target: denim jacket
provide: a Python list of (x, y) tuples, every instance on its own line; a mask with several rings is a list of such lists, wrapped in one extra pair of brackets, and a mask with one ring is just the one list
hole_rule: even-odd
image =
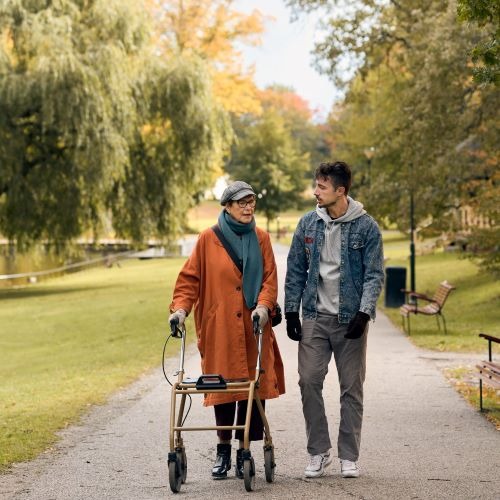
[[(371, 216), (365, 214), (358, 218), (341, 224), (341, 250), (339, 300), (339, 323), (348, 323), (357, 311), (362, 311), (374, 319), (377, 300), (381, 292), (384, 280), (382, 237), (377, 224)], [(316, 308), (320, 253), (325, 233), (325, 223), (314, 210), (301, 217), (294, 235), (288, 256), (285, 284), (285, 312), (298, 312), (302, 301), (302, 315), (304, 319), (315, 319), (317, 314)]]

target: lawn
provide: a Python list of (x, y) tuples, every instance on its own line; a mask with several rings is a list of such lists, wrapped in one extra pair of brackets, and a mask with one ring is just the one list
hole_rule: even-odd
[[(133, 260), (121, 262), (121, 267), (100, 268), (69, 275), (22, 289), (0, 289), (0, 349), (2, 353), (0, 368), (0, 470), (13, 462), (30, 459), (48, 447), (56, 440), (55, 432), (75, 421), (89, 405), (103, 402), (116, 389), (130, 383), (141, 374), (160, 364), (163, 345), (167, 335), (168, 306), (171, 299), (173, 285), (181, 264), (182, 259), (162, 260)], [(170, 348), (177, 352), (178, 346), (170, 343)]]
[[(500, 337), (499, 313), (500, 309), (500, 281), (491, 273), (480, 271), (476, 264), (459, 254), (437, 251), (416, 256), (416, 290), (431, 296), (441, 281), (446, 280), (457, 287), (449, 296), (443, 310), (446, 318), (448, 334), (438, 330), (435, 317), (421, 316), (411, 318), (411, 339), (417, 346), (440, 351), (477, 352), (485, 352), (485, 341), (478, 338), (478, 333), (483, 332)], [(394, 233), (386, 233), (384, 237), (384, 252), (387, 259), (386, 265), (408, 267), (408, 259), (404, 257), (408, 252), (408, 243), (405, 238), (399, 237)], [(395, 325), (401, 327), (401, 317), (398, 309), (382, 308)], [(430, 242), (421, 242), (416, 248), (426, 253)], [(407, 289), (409, 286), (409, 269), (407, 275)], [(383, 307), (384, 299), (383, 295), (379, 304)]]

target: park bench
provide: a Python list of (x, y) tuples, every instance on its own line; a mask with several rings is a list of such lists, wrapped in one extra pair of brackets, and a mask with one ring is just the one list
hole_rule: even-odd
[[(427, 295), (409, 290), (402, 289), (401, 291), (405, 293), (406, 299), (406, 303), (400, 307), (400, 312), (402, 316), (403, 325), (403, 329), (410, 334), (410, 314), (421, 314), (429, 316), (435, 315), (438, 326), (438, 329), (441, 329), (439, 318), (442, 320), (445, 334), (447, 333), (445, 318), (443, 312), (443, 308), (448, 297), (451, 292), (455, 287), (444, 280), (438, 287), (432, 298), (427, 296)], [(418, 300), (423, 300), (429, 302), (423, 306), (418, 306)], [(407, 328), (405, 324), (405, 318), (407, 319)]]
[(500, 343), (500, 338), (482, 333), (478, 336), (488, 340), (488, 361), (482, 361), (476, 365), (479, 373), (480, 403), (480, 410), (483, 411), (483, 398), (482, 391), (483, 382), (497, 389), (500, 389), (500, 362), (493, 362), (492, 351), (492, 342)]

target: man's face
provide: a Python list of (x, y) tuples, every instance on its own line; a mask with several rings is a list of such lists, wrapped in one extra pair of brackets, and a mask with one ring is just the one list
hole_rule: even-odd
[(344, 196), (345, 190), (343, 186), (335, 188), (331, 181), (329, 177), (324, 178), (320, 177), (316, 179), (316, 184), (314, 192), (314, 196), (316, 197), (319, 207), (322, 208), (334, 206), (337, 202), (340, 199)]

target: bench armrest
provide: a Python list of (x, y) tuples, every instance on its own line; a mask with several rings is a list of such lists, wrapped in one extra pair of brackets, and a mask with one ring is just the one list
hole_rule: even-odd
[(410, 291), (412, 290), (401, 289), (400, 291), (404, 292), (404, 293), (410, 297), (414, 297), (420, 299), (426, 300), (430, 302), (436, 302), (431, 298), (429, 297), (424, 294), (416, 292)]
[(488, 342), (488, 359), (491, 363), (493, 359), (492, 345), (492, 342), (500, 343), (500, 339), (496, 337), (482, 333), (481, 334), (480, 332), (479, 337), (485, 338)]
[(482, 333), (481, 334), (480, 332), (479, 337), (485, 338), (487, 340), (492, 341), (498, 343), (500, 343), (500, 338), (499, 338), (489, 335)]

